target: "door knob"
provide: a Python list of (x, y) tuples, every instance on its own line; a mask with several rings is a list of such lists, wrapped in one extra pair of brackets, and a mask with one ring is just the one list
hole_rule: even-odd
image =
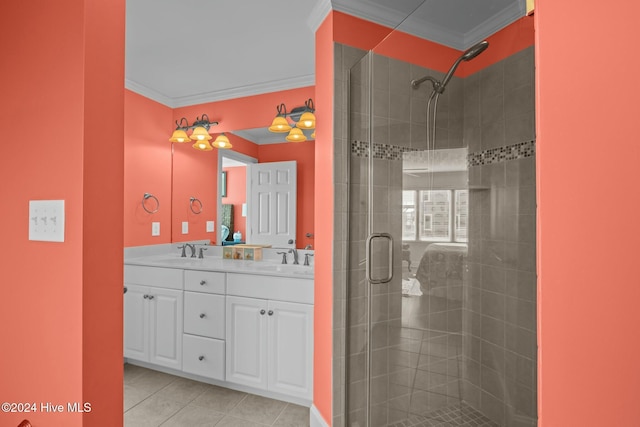
[(207, 316), (203, 313), (201, 313), (200, 316), (201, 319), (203, 319)]
[(266, 311), (263, 309), (261, 311), (260, 309), (260, 314), (263, 315), (264, 315)]
[(268, 313), (269, 316), (272, 316), (274, 314), (273, 310), (269, 310)]
[(202, 361), (206, 358), (205, 357), (201, 355), (201, 356), (198, 357), (199, 360)]

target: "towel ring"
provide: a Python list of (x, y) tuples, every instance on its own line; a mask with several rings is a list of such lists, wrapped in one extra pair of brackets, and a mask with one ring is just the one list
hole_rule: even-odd
[[(152, 194), (148, 193), (145, 193), (142, 200), (142, 206), (145, 211), (151, 214), (158, 212), (160, 204), (158, 198)], [(145, 202), (145, 201), (149, 199), (151, 199), (155, 200), (156, 205), (155, 209), (151, 210), (150, 210), (146, 207)]]
[[(199, 214), (202, 213), (203, 207), (203, 205), (201, 201), (195, 197), (191, 197), (190, 200), (190, 207), (191, 211), (195, 214)], [(194, 203), (200, 204), (196, 211), (196, 209), (194, 209)]]

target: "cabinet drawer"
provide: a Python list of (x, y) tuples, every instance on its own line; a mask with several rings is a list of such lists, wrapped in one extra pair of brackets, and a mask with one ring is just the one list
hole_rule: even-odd
[(185, 282), (185, 290), (189, 291), (211, 293), (225, 294), (225, 273), (191, 270), (185, 270), (184, 276)]
[(128, 284), (159, 287), (164, 288), (179, 289), (183, 289), (183, 270), (170, 268), (128, 265), (124, 265), (124, 283)]
[(190, 292), (184, 292), (184, 332), (207, 337), (224, 339), (225, 333), (225, 297), (221, 295)]
[(183, 371), (194, 374), (213, 379), (224, 380), (225, 364), (225, 356), (224, 341), (220, 340), (189, 335), (185, 334), (183, 337)]

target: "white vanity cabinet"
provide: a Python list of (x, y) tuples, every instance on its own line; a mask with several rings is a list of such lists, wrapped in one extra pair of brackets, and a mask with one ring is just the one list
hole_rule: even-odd
[(183, 350), (183, 371), (209, 378), (220, 380), (224, 380), (225, 366), (225, 273), (189, 270), (184, 271), (184, 319)]
[(182, 327), (183, 311), (182, 271), (173, 269), (137, 266), (125, 266), (124, 282), (127, 291), (124, 295), (124, 357), (180, 370), (182, 366)]
[(241, 274), (227, 274), (226, 371), (226, 381), (310, 400), (312, 396), (313, 323), (313, 281), (309, 280), (268, 276), (257, 276)]

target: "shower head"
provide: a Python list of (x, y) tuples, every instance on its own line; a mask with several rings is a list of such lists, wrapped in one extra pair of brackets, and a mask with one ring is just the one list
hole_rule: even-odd
[(436, 89), (437, 93), (442, 93), (446, 85), (447, 85), (461, 61), (470, 61), (476, 57), (486, 49), (489, 45), (487, 41), (482, 41), (473, 46), (464, 52), (454, 63), (450, 69)]
[(411, 83), (412, 87), (416, 88), (420, 86), (420, 84), (427, 80), (431, 81), (435, 92), (442, 94), (446, 86), (450, 80), (461, 61), (470, 61), (476, 57), (485, 50), (486, 50), (489, 44), (486, 40), (476, 44), (464, 52), (453, 64), (441, 82), (432, 77), (428, 76), (414, 80)]
[(463, 53), (462, 58), (465, 61), (469, 61), (473, 59), (485, 50), (489, 45), (487, 41), (486, 40), (476, 44), (467, 50)]

